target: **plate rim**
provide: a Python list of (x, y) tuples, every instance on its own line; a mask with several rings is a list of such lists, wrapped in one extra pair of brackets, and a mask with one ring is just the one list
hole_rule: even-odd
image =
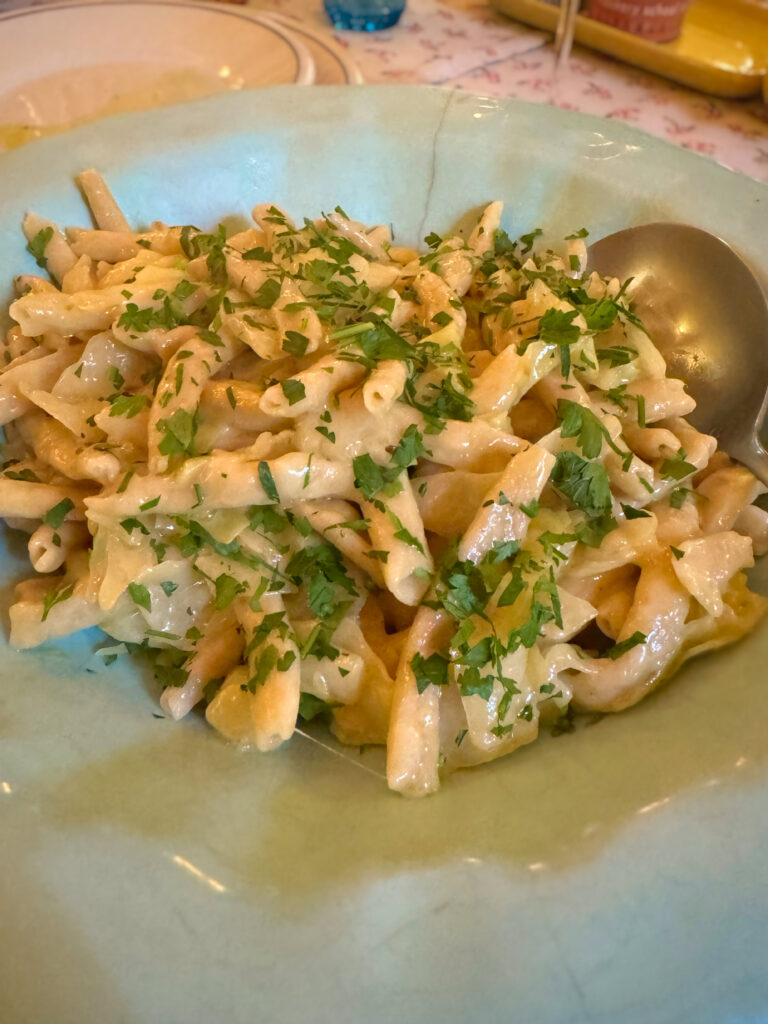
[[(572, 122), (579, 122), (594, 129), (610, 129), (609, 135), (630, 140), (639, 138), (670, 155), (674, 153), (693, 166), (734, 177), (765, 193), (768, 201), (768, 183), (719, 162), (709, 155), (697, 152), (654, 133), (640, 126), (589, 112), (572, 110), (554, 105), (510, 96), (495, 96), (480, 92), (445, 87), (428, 83), (377, 83), (374, 90), (368, 82), (350, 85), (336, 84), (323, 86), (323, 94), (338, 90), (340, 94), (372, 94), (418, 93), (444, 97), (442, 116), (446, 117), (451, 108), (461, 104), (481, 100), (485, 108), (509, 106)], [(261, 95), (273, 91), (285, 91), (303, 87), (295, 82), (268, 85), (254, 89), (231, 90), (186, 101), (178, 104), (110, 114), (96, 120), (79, 124), (66, 132), (66, 137), (95, 130), (95, 126), (121, 118), (144, 117), (179, 108), (190, 111), (197, 105), (231, 101), (235, 97), (257, 92)], [(179, 5), (196, 8), (209, 5), (193, 3), (188, 0), (106, 0), (111, 4)], [(33, 140), (22, 147), (0, 152), (0, 159), (14, 159), (31, 145), (42, 146), (55, 143), (60, 135)], [(45, 5), (45, 9), (62, 6), (89, 6), (105, 0), (65, 0), (59, 4)], [(768, 266), (768, 248), (764, 260)]]
[[(359, 64), (344, 50), (333, 35), (314, 25), (304, 25), (299, 22), (294, 23), (294, 19), (290, 16), (281, 11), (268, 9), (260, 12), (264, 18), (270, 21), (275, 21), (289, 30), (311, 39), (321, 46), (337, 60), (347, 78), (347, 85), (362, 85), (367, 83)], [(211, 6), (208, 2), (204, 6)], [(332, 84), (344, 84), (342, 83), (328, 83)]]

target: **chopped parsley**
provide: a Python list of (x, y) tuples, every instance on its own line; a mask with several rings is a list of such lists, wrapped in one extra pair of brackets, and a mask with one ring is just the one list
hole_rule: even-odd
[(607, 649), (604, 656), (612, 660), (616, 660), (635, 647), (647, 642), (647, 635), (637, 630), (631, 636)]
[(400, 472), (398, 467), (382, 467), (375, 462), (368, 453), (353, 458), (354, 483), (357, 488), (367, 500), (371, 500), (377, 495), (381, 493), (391, 496), (402, 490), (402, 486), (396, 479)]
[(638, 509), (626, 504), (621, 503), (621, 508), (627, 520), (631, 520), (641, 518), (649, 518), (651, 514), (643, 509)]
[(142, 521), (137, 518), (133, 517), (125, 519), (120, 522), (120, 525), (130, 536), (134, 530), (138, 529), (142, 535), (148, 536), (150, 532)]
[(57, 530), (64, 522), (67, 516), (75, 507), (74, 503), (70, 498), (66, 497), (45, 513), (42, 520), (45, 524)]
[(223, 285), (227, 283), (226, 259), (224, 251), (226, 244), (226, 226), (219, 223), (216, 232), (209, 234), (203, 233), (191, 225), (186, 225), (182, 228), (180, 242), (183, 251), (189, 259), (194, 259), (202, 255), (206, 255), (206, 264), (212, 280), (216, 284)]
[(70, 584), (56, 588), (45, 595), (43, 601), (43, 608), (41, 616), (41, 621), (46, 621), (52, 609), (58, 604), (69, 599), (73, 595), (75, 583)]
[(191, 455), (193, 450), (194, 442), (198, 427), (198, 410), (196, 406), (194, 412), (184, 409), (177, 409), (170, 417), (158, 420), (157, 425), (158, 431), (164, 435), (158, 446), (159, 452), (164, 455)]
[(276, 484), (269, 465), (267, 461), (260, 461), (258, 465), (258, 473), (260, 482), (268, 499), (274, 503), (279, 504), (280, 499)]
[(390, 521), (395, 528), (393, 536), (394, 538), (402, 541), (409, 546), (414, 548), (424, 555), (424, 549), (421, 543), (404, 525), (397, 515), (390, 508), (386, 508), (386, 513)]
[[(463, 373), (456, 379), (451, 372), (437, 384), (430, 380), (419, 395), (414, 382), (410, 377), (406, 381), (404, 391), (404, 400), (423, 414), (428, 431), (434, 433), (443, 429), (444, 420), (452, 419), (467, 422), (471, 421), (474, 414), (475, 404), (466, 392), (472, 387), (471, 380)], [(456, 387), (455, 378), (462, 387)]]
[(120, 390), (125, 382), (123, 377), (118, 367), (110, 365), (107, 376), (110, 383), (116, 391), (120, 391)]
[(135, 395), (122, 394), (114, 397), (111, 401), (109, 417), (124, 416), (128, 419), (132, 419), (151, 404), (151, 400), (148, 396), (139, 394)]
[(309, 343), (309, 338), (297, 331), (287, 330), (282, 343), (282, 350), (297, 358), (301, 358), (306, 353)]
[(262, 247), (258, 246), (245, 251), (241, 254), (243, 259), (249, 261), (272, 262), (273, 258), (273, 253), (265, 249)]
[(128, 584), (128, 593), (134, 603), (148, 611), (151, 611), (151, 597), (148, 588), (142, 584), (132, 582)]
[(402, 484), (398, 479), (402, 472), (427, 453), (423, 443), (423, 436), (413, 423), (406, 430), (392, 453), (389, 466), (381, 466), (367, 453), (353, 458), (353, 468), (355, 476), (355, 485), (367, 500), (373, 500), (379, 493), (389, 498), (402, 491)]
[(535, 228), (534, 230), (528, 233), (521, 235), (519, 240), (522, 246), (521, 252), (524, 255), (530, 252), (533, 247), (533, 244), (536, 238), (540, 237), (543, 233), (542, 228)]
[(432, 317), (432, 322), (441, 327), (445, 327), (453, 323), (453, 317), (445, 311), (440, 311)]
[(559, 346), (562, 376), (567, 379), (570, 374), (571, 364), (571, 357), (570, 346), (579, 340), (581, 333), (580, 328), (572, 322), (578, 315), (578, 310), (564, 311), (554, 308), (549, 308), (539, 320), (538, 335), (540, 340), (546, 344), (554, 344)]
[(588, 521), (603, 536), (617, 525), (612, 517), (612, 497), (607, 472), (601, 463), (586, 460), (576, 453), (568, 451), (558, 453), (550, 478), (553, 485), (580, 510), (585, 513)]
[(286, 573), (298, 585), (307, 584), (308, 604), (314, 615), (321, 619), (330, 619), (339, 603), (338, 592), (342, 591), (353, 596), (357, 596), (357, 589), (346, 569), (339, 553), (333, 545), (323, 541), (304, 547), (293, 555), (286, 566)]
[(282, 532), (290, 526), (288, 518), (280, 513), (275, 505), (256, 505), (248, 508), (249, 527), (254, 530), (272, 534)]
[(182, 686), (186, 683), (189, 673), (184, 666), (187, 661), (187, 652), (176, 648), (167, 648), (152, 652), (154, 673), (157, 680), (164, 688)]
[(311, 721), (317, 718), (328, 718), (333, 710), (334, 704), (325, 701), (308, 692), (303, 692), (300, 694), (298, 715), (306, 721)]
[(692, 490), (683, 486), (672, 491), (669, 496), (669, 504), (672, 508), (681, 509), (688, 496), (695, 494)]
[(306, 391), (304, 383), (298, 380), (293, 379), (289, 379), (281, 382), (280, 386), (286, 399), (287, 399), (290, 407), (306, 398)]
[(632, 453), (627, 450), (622, 450), (613, 440), (607, 428), (597, 415), (587, 408), (571, 400), (559, 399), (558, 404), (558, 416), (561, 421), (561, 436), (565, 438), (575, 437), (577, 445), (588, 459), (594, 459), (600, 456), (604, 440), (611, 449), (622, 457), (624, 471), (628, 469), (632, 459)]
[(250, 301), (254, 307), (262, 309), (271, 309), (274, 305), (281, 292), (281, 286), (280, 281), (275, 278), (268, 278), (260, 287)]
[(29, 468), (24, 468), (21, 470), (17, 471), (9, 469), (4, 470), (3, 474), (7, 479), (26, 482), (40, 483), (40, 479), (34, 471)]
[(223, 573), (214, 580), (215, 592), (215, 598), (214, 602), (217, 610), (224, 610), (229, 606), (238, 594), (242, 593), (247, 589), (245, 584), (239, 581), (229, 574)]
[(130, 481), (133, 476), (135, 471), (131, 469), (125, 473), (117, 489), (116, 493), (124, 493), (126, 490)]
[(438, 686), (446, 685), (449, 680), (448, 672), (450, 663), (446, 657), (438, 653), (434, 653), (425, 658), (422, 654), (416, 652), (410, 662), (419, 694), (423, 693), (430, 684)]
[(47, 226), (39, 231), (27, 244), (27, 251), (34, 257), (37, 264), (41, 269), (47, 269), (47, 260), (45, 254), (48, 245), (52, 239), (54, 234), (54, 230), (52, 226)]
[(679, 480), (698, 472), (698, 468), (694, 465), (687, 461), (687, 454), (683, 448), (680, 448), (674, 457), (663, 460), (660, 469), (660, 473), (663, 478), (668, 479)]
[(624, 345), (618, 345), (598, 349), (596, 353), (599, 361), (603, 361), (608, 362), (611, 368), (622, 366), (627, 364), (637, 357), (638, 354), (636, 350)]

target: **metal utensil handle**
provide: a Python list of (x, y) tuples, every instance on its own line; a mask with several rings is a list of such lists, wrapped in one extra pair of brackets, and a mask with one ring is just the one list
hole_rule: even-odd
[(572, 48), (575, 30), (576, 17), (580, 8), (581, 0), (560, 0), (560, 9), (554, 44), (556, 55), (556, 63), (558, 68), (562, 67), (568, 59)]
[(768, 453), (756, 436), (743, 443), (735, 445), (727, 445), (726, 449), (730, 455), (748, 468), (764, 485), (768, 488)]

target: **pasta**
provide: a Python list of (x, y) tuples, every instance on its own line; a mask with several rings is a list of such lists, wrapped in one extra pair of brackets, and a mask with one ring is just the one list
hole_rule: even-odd
[(19, 585), (11, 612), (11, 642), (23, 649), (92, 624), (153, 661), (164, 711), (177, 720), (202, 704), (210, 724), (236, 745), (269, 751), (290, 738), (298, 720), (324, 716), (341, 742), (387, 744), (389, 787), (412, 796), (437, 790), (442, 770), (485, 762), (535, 740), (541, 727), (564, 727), (574, 710), (615, 711), (636, 703), (695, 653), (733, 641), (755, 626), (765, 602), (747, 588), (745, 571), (768, 546), (768, 514), (755, 502), (763, 488), (683, 418), (695, 407), (631, 309), (621, 282), (588, 272), (583, 230), (568, 238), (560, 254), (540, 245), (536, 231), (513, 242), (500, 227), (501, 203), (491, 203), (468, 235), (429, 236), (425, 252), (395, 246), (389, 229), (356, 223), (341, 208), (298, 226), (276, 205), (257, 205), (252, 227), (234, 234), (159, 223), (135, 233), (99, 174), (88, 170), (78, 179), (96, 226), (64, 229), (32, 213), (23, 220), (30, 251), (50, 276), (20, 274), (0, 374), (0, 419), (6, 436), (0, 482), (0, 515), (27, 534), (35, 578)]

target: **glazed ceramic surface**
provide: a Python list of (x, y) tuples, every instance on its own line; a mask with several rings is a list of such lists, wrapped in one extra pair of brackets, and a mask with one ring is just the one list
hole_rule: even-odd
[(315, 84), (327, 85), (352, 84), (363, 84), (364, 77), (358, 64), (331, 34), (299, 19), (270, 9), (261, 15), (270, 22), (276, 22), (292, 37), (298, 37), (309, 51), (315, 66)]
[(69, 3), (13, 10), (0, 18), (0, 150), (109, 114), (164, 106), (229, 91), (285, 83), (312, 84), (315, 74), (314, 62), (302, 37), (288, 31), (281, 23), (231, 6), (133, 0), (115, 0), (109, 3)]
[[(631, 710), (537, 742), (502, 761), (450, 777), (434, 798), (410, 802), (386, 792), (380, 751), (339, 754), (328, 736), (300, 737), (272, 756), (237, 753), (193, 716), (177, 724), (160, 716), (155, 683), (126, 661), (93, 672), (96, 630), (31, 652), (0, 651), (0, 1020), (19, 1022), (186, 1022), (482, 1024), (753, 1024), (767, 1019), (768, 631), (765, 626), (737, 647), (690, 663), (675, 682)], [(404, 88), (302, 90), (290, 87), (208, 99), (188, 106), (110, 119), (0, 158), (0, 283), (7, 300), (12, 274), (33, 267), (17, 226), (28, 207), (69, 225), (85, 217), (71, 176), (86, 166), (101, 169), (133, 223), (192, 221), (205, 228), (262, 200), (274, 200), (299, 217), (341, 204), (359, 220), (392, 222), (400, 239), (415, 243), (429, 230), (446, 231), (463, 212), (497, 197), (507, 202), (503, 225), (511, 234), (541, 226), (555, 237), (587, 225), (595, 237), (630, 224), (665, 218), (687, 221), (723, 235), (759, 270), (768, 267), (768, 189), (613, 122), (458, 93)], [(8, 533), (1, 568), (5, 611), (13, 582), (27, 574), (25, 549)], [(765, 565), (755, 572), (758, 586), (767, 589)]]

